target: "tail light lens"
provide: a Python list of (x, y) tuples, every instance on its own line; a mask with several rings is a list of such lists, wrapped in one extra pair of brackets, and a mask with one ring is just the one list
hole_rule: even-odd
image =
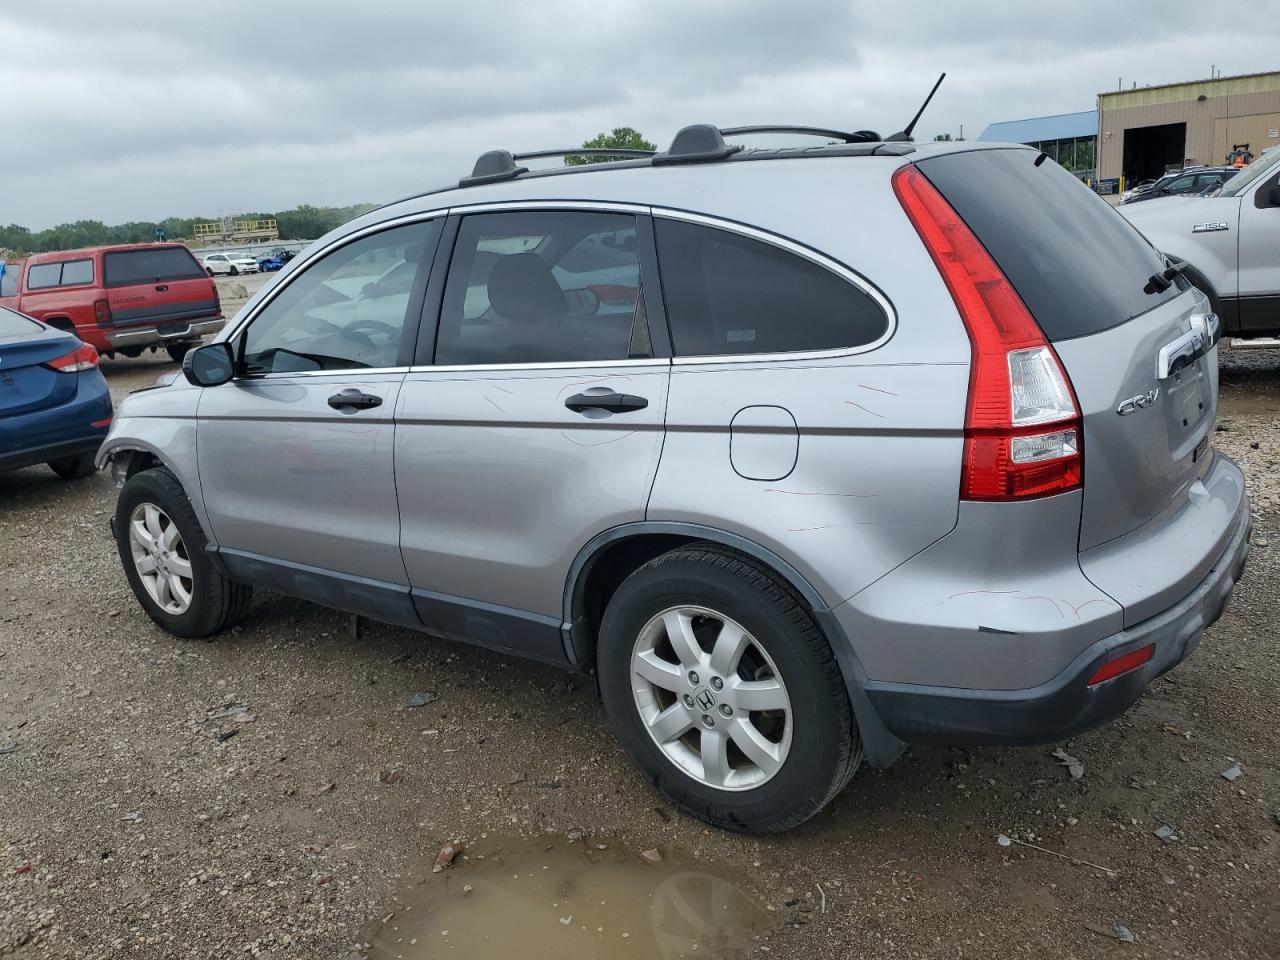
[(93, 369), (99, 365), (99, 356), (97, 350), (90, 344), (81, 344), (76, 350), (46, 362), (48, 366), (60, 372), (77, 372)]
[(1060, 360), (1005, 275), (962, 219), (916, 167), (906, 166), (893, 175), (894, 190), (938, 268), (958, 308), (973, 348), (966, 416), (961, 498), (975, 500), (1016, 500), (1059, 493), (1082, 486), (1081, 418), (1071, 385)]
[(108, 300), (104, 299), (99, 299), (94, 301), (93, 307), (95, 323), (99, 326), (110, 326), (112, 322), (112, 317)]

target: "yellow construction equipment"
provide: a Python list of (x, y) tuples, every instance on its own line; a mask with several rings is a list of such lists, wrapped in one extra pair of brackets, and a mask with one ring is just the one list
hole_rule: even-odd
[(224, 217), (220, 221), (195, 224), (195, 240), (205, 245), (216, 244), (244, 244), (262, 242), (271, 242), (279, 239), (278, 223), (274, 218), (260, 219), (237, 219), (233, 217)]

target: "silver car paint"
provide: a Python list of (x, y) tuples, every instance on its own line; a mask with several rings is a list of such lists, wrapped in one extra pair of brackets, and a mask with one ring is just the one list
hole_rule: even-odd
[[(417, 588), (560, 618), (566, 574), (580, 548), (600, 532), (616, 525), (642, 520), (661, 448), (670, 364), (648, 363), (541, 369), (455, 370), (446, 367), (409, 373), (402, 389), (395, 442), (395, 474), (400, 500), (402, 551), (410, 583)], [(595, 386), (647, 398), (646, 409), (594, 417), (567, 410), (565, 399)]]
[[(393, 414), (404, 374), (351, 371), (335, 374), (293, 376), (276, 374), (257, 380), (241, 380), (203, 390), (199, 408), (198, 449), (205, 506), (216, 543), (226, 548), (400, 585), (407, 582), (399, 547), (399, 516), (393, 472)], [(381, 407), (352, 413), (339, 412), (328, 405), (329, 396), (352, 388), (384, 398)]]
[[(951, 298), (888, 186), (901, 157), (781, 160), (700, 167), (638, 168), (591, 176), (532, 178), (417, 197), (368, 214), (315, 243), (253, 297), (219, 339), (231, 339), (262, 303), (336, 241), (400, 218), (494, 202), (621, 201), (727, 217), (814, 247), (876, 281), (903, 321), (888, 342), (869, 353), (824, 359), (680, 362), (672, 366), (665, 446), (655, 425), (608, 444), (626, 465), (627, 488), (591, 487), (582, 502), (581, 477), (565, 484), (560, 499), (552, 491), (547, 453), (565, 442), (550, 415), (495, 410), (485, 399), (499, 382), (528, 377), (530, 398), (546, 397), (551, 376), (512, 370), (496, 376), (415, 370), (399, 403), (407, 422), (395, 444), (418, 516), (403, 507), (406, 564), (433, 589), (531, 611), (555, 613), (582, 532), (639, 515), (635, 502), (653, 476), (646, 519), (702, 522), (763, 545), (800, 571), (835, 612), (871, 678), (1011, 690), (1043, 681), (1090, 643), (1121, 628), (1122, 606), (1082, 574), (1078, 552), (1083, 498), (1078, 492), (1023, 504), (958, 503), (957, 488), (970, 347)], [(355, 546), (362, 518), (322, 519), (279, 508), (286, 493), (303, 498), (314, 480), (277, 465), (275, 491), (256, 485), (248, 509), (276, 527), (264, 548), (378, 571), (398, 583), (381, 514), (372, 546)], [(201, 475), (212, 489), (219, 523), (239, 531), (236, 476), (208, 459), (267, 459), (290, 432), (255, 420), (201, 448)], [(747, 406), (773, 406), (786, 410), (795, 421), (793, 469), (778, 480), (763, 479), (790, 451), (766, 452), (759, 480), (734, 470), (732, 438), (773, 450), (779, 425), (734, 419)], [(148, 422), (161, 404), (129, 398), (102, 452), (152, 442), (163, 434)], [(341, 480), (358, 471), (369, 481), (370, 461), (333, 467), (318, 488), (326, 509), (353, 509)], [(529, 468), (547, 518), (519, 514), (529, 497), (517, 479), (502, 492), (489, 481), (514, 463)], [(381, 462), (384, 440), (338, 441), (319, 418), (302, 435), (329, 451), (372, 450)], [(538, 440), (523, 450), (515, 423), (535, 424)], [(525, 535), (561, 539), (530, 545), (505, 527), (514, 517)], [(575, 452), (566, 464), (577, 471), (606, 462)], [(195, 503), (200, 485), (189, 465), (180, 476)], [(920, 145), (922, 154), (975, 148), (971, 145)], [(439, 453), (465, 458), (482, 455), (464, 466), (441, 465)], [(577, 516), (583, 504), (610, 512), (608, 518)], [(334, 537), (358, 552), (360, 560), (332, 549)], [(429, 541), (441, 532), (453, 541), (446, 551)], [(297, 401), (305, 424), (312, 401)], [(478, 480), (485, 497), (468, 501)], [(177, 384), (155, 395), (191, 390)], [(619, 432), (594, 425), (579, 432)], [(574, 531), (556, 526), (572, 515)], [(448, 389), (448, 407), (434, 408)], [(428, 491), (451, 499), (429, 502)]]

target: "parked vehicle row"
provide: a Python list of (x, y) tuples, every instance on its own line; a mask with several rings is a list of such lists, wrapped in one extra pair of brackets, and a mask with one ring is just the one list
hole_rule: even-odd
[(127, 398), (100, 455), (122, 486), (112, 525), (125, 573), (146, 614), (178, 636), (214, 635), (244, 616), (253, 587), (269, 588), (363, 615), (595, 673), (617, 737), (654, 785), (682, 808), (717, 825), (752, 832), (780, 831), (811, 817), (841, 790), (863, 761), (886, 767), (912, 742), (1025, 743), (1059, 740), (1118, 716), (1161, 674), (1183, 660), (1222, 611), (1246, 560), (1250, 514), (1241, 471), (1209, 444), (1217, 403), (1217, 321), (1204, 295), (1073, 176), (1031, 149), (968, 142), (915, 144), (862, 131), (809, 150), (736, 150), (715, 127), (696, 126), (654, 157), (528, 172), (503, 150), (484, 155), (460, 186), (377, 209), (326, 236), (248, 302), (232, 328), (185, 358), (183, 378)]
[(106, 246), (36, 254), (6, 266), (0, 280), (0, 305), (42, 321), (48, 326), (74, 334), (102, 354), (137, 356), (146, 348), (164, 348), (174, 360), (181, 360), (189, 348), (224, 327), (217, 288), (186, 247), (177, 243)]
[(1128, 191), (1122, 197), (1122, 203), (1127, 204), (1172, 196), (1203, 195), (1218, 188), (1238, 173), (1238, 168), (1230, 166), (1205, 166), (1201, 167), (1190, 167), (1171, 173), (1152, 181), (1147, 181)]

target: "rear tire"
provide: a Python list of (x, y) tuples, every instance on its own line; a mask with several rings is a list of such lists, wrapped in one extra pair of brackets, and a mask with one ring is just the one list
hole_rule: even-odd
[(165, 348), (167, 353), (174, 362), (181, 363), (192, 346), (191, 344), (179, 344), (175, 345), (170, 345)]
[(94, 455), (89, 454), (56, 459), (48, 462), (49, 466), (57, 476), (64, 480), (70, 480), (83, 478), (92, 475), (98, 471), (94, 461)]
[(222, 632), (240, 621), (248, 610), (253, 588), (230, 580), (218, 571), (206, 550), (207, 540), (191, 505), (176, 477), (165, 468), (150, 468), (134, 475), (125, 484), (118, 499), (114, 525), (119, 555), (132, 591), (149, 617), (167, 631), (180, 637), (199, 638)]
[[(611, 598), (600, 629), (598, 665), (603, 702), (618, 739), (648, 780), (679, 808), (713, 825), (744, 833), (765, 834), (786, 831), (815, 815), (844, 788), (862, 760), (862, 749), (844, 681), (830, 647), (804, 602), (787, 583), (750, 557), (712, 544), (696, 543), (670, 551), (637, 569)], [(736, 660), (720, 659), (718, 640), (745, 630)], [(670, 640), (688, 627), (679, 645)]]
[(239, 272), (238, 268), (233, 265), (229, 271), (230, 276), (237, 276)]

